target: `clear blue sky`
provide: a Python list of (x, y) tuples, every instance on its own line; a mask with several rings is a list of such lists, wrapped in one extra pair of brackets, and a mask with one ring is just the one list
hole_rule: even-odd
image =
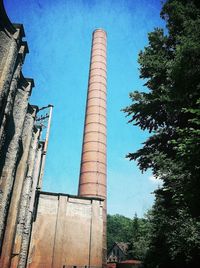
[(42, 106), (52, 103), (54, 107), (52, 125), (43, 185), (43, 190), (57, 192), (63, 192), (71, 194), (77, 194), (81, 152), (88, 75), (92, 33), (95, 28), (102, 28), (107, 31), (108, 41), (107, 57), (108, 61), (108, 98), (108, 213), (113, 214), (118, 213), (133, 218), (135, 211), (140, 217), (151, 207), (154, 197), (152, 193), (157, 186), (157, 182), (153, 179), (150, 172), (141, 174), (136, 164), (125, 159), (126, 154), (140, 148), (147, 135), (138, 128), (127, 124), (127, 119), (120, 110), (130, 103), (129, 92), (135, 90), (142, 90), (144, 81), (140, 80), (137, 60), (139, 51), (147, 44), (147, 33), (152, 31), (154, 27), (163, 27), (163, 22), (159, 16), (161, 7), (160, 0), (51, 0), (5, 0), (5, 5), (8, 15), (12, 22), (23, 23), (30, 53), (26, 58), (23, 70), (24, 76), (34, 78), (35, 86), (30, 103)]

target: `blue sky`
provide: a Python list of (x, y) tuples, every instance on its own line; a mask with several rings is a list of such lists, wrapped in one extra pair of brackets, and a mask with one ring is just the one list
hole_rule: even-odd
[(137, 60), (139, 51), (147, 44), (147, 33), (152, 31), (154, 27), (165, 27), (159, 15), (161, 7), (160, 0), (56, 0), (4, 0), (5, 6), (9, 17), (12, 22), (23, 23), (30, 53), (27, 55), (23, 69), (24, 76), (34, 78), (35, 84), (30, 103), (42, 106), (52, 103), (54, 107), (53, 116), (45, 173), (43, 183), (43, 190), (57, 192), (63, 192), (71, 194), (77, 194), (80, 164), (81, 151), (88, 76), (92, 33), (95, 28), (102, 28), (107, 31), (108, 41), (107, 57), (108, 63), (107, 71), (108, 79), (108, 93), (107, 97), (108, 115), (108, 213), (113, 214), (118, 213), (132, 218), (135, 212), (141, 217), (151, 206), (155, 197), (151, 194), (158, 184), (152, 177), (150, 172), (143, 174), (139, 171), (137, 164), (126, 159), (125, 156), (128, 152), (132, 152), (141, 147), (141, 143), (145, 140), (148, 134), (143, 132), (138, 128), (127, 124), (127, 120), (121, 109), (130, 104), (129, 92), (135, 90), (143, 90), (144, 81), (140, 80)]

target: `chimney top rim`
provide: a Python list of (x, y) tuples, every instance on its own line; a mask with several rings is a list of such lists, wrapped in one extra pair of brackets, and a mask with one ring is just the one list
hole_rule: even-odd
[(98, 32), (102, 32), (106, 34), (107, 36), (107, 32), (102, 28), (98, 28), (94, 30), (93, 33), (94, 35), (94, 33), (100, 31)]

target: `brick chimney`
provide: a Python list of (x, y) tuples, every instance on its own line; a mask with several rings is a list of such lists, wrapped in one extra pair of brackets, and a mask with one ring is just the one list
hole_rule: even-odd
[(106, 199), (106, 32), (101, 29), (96, 29), (93, 33), (90, 68), (88, 86), (88, 91), (86, 109), (84, 131), (81, 164), (79, 184), (79, 196), (98, 197)]
[(104, 199), (103, 216), (104, 227), (103, 228), (103, 237), (102, 260), (103, 267), (106, 267), (107, 250), (106, 241), (106, 221), (107, 217), (106, 206), (107, 185), (106, 180), (107, 180), (106, 153), (106, 84), (107, 80), (106, 65), (106, 33), (103, 29), (98, 29), (93, 32), (89, 77), (85, 119), (85, 120), (81, 162), (79, 184), (78, 195), (84, 197), (98, 197)]

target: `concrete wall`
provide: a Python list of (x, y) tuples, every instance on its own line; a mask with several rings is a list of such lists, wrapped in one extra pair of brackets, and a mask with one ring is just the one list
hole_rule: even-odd
[(35, 222), (33, 224), (32, 234), (27, 267), (32, 268), (51, 268), (49, 267), (55, 268), (79, 266), (80, 267), (102, 267), (102, 255), (103, 221), (102, 212), (103, 214), (103, 200), (93, 198), (82, 198), (73, 196), (57, 194), (52, 194), (41, 192), (39, 195), (37, 210)]

